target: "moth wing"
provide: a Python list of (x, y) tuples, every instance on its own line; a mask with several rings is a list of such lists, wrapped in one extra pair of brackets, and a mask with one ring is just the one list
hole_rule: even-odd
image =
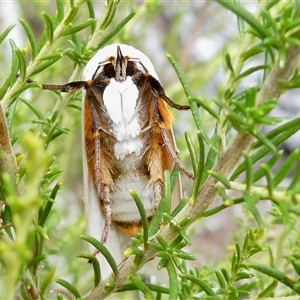
[[(178, 206), (181, 201), (182, 197), (182, 192), (181, 179), (179, 174), (179, 176), (173, 192), (171, 196), (171, 209), (173, 210)], [(169, 140), (171, 146), (176, 154), (180, 153), (177, 147), (173, 131), (173, 130), (172, 126), (168, 131), (167, 129), (167, 136)], [(170, 168), (169, 169), (171, 174), (175, 165), (170, 156), (168, 154), (168, 158), (169, 162), (168, 165), (172, 167)]]
[[(102, 236), (103, 230), (105, 226), (105, 217), (101, 209), (100, 205), (100, 201), (98, 197), (93, 179), (89, 171), (87, 154), (85, 142), (84, 121), (85, 111), (85, 103), (86, 99), (84, 94), (83, 98), (82, 115), (83, 113), (82, 122), (82, 142), (83, 164), (84, 199), (85, 206), (86, 224), (86, 228), (87, 234), (91, 236), (100, 241)], [(109, 251), (114, 258), (117, 264), (121, 262), (123, 258), (123, 252), (130, 243), (130, 238), (124, 235), (117, 230), (114, 224), (112, 224), (106, 241), (105, 246)], [(97, 253), (97, 258), (100, 264), (102, 278), (104, 279), (111, 274), (112, 271), (111, 268), (100, 252), (98, 255)], [(89, 243), (89, 249), (92, 254), (96, 249)]]

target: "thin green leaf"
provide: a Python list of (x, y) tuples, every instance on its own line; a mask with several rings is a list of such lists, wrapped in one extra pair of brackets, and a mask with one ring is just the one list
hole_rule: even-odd
[(200, 132), (202, 132), (204, 140), (205, 140), (208, 145), (209, 142), (209, 138), (206, 133), (199, 115), (198, 108), (196, 102), (189, 100), (194, 98), (192, 95), (192, 93), (188, 84), (178, 64), (175, 60), (170, 54), (166, 54), (166, 56), (170, 62), (174, 69), (183, 88), (187, 98), (189, 101), (191, 111), (195, 124)]
[(210, 296), (217, 296), (216, 292), (213, 290), (207, 282), (201, 279), (196, 277), (196, 276), (188, 274), (184, 274), (183, 277), (195, 283), (200, 286), (205, 293)]
[(36, 256), (33, 258), (28, 262), (26, 267), (29, 269), (30, 268), (33, 266), (35, 266), (39, 264), (39, 263), (47, 258), (47, 255), (43, 254), (42, 255)]
[(191, 96), (189, 97), (188, 98), (189, 103), (194, 101), (195, 102), (196, 102), (205, 110), (212, 116), (217, 120), (219, 120), (220, 117), (218, 113), (209, 106), (206, 102), (201, 100), (201, 99), (194, 97)]
[(90, 236), (86, 235), (80, 235), (80, 238), (88, 242), (94, 246), (105, 258), (109, 264), (115, 274), (117, 274), (117, 265), (114, 259), (106, 247), (96, 239)]
[[(237, 15), (237, 20), (238, 28), (240, 36), (243, 36), (245, 32), (245, 23), (243, 19), (238, 16)], [(240, 5), (240, 2), (238, 1), (235, 2), (237, 3), (235, 4)]]
[[(9, 78), (9, 86), (11, 86), (15, 83), (17, 79), (17, 75), (20, 68), (19, 63), (20, 65), (20, 61), (17, 54), (16, 50), (18, 49), (15, 43), (12, 39), (9, 39), (9, 41), (12, 51), (12, 59), (11, 72)], [(12, 99), (14, 98), (13, 96)]]
[(87, 259), (90, 262), (92, 262), (94, 273), (94, 288), (97, 287), (101, 280), (101, 271), (99, 262), (97, 258), (93, 254), (89, 253), (82, 253), (84, 254), (80, 254), (78, 257)]
[(258, 34), (261, 39), (268, 37), (270, 35), (269, 31), (254, 18), (253, 15), (239, 5), (237, 5), (233, 2), (226, 0), (216, 0), (225, 7), (230, 10), (236, 15), (242, 19), (250, 25)]
[(32, 82), (28, 84), (25, 84), (14, 93), (12, 94), (11, 99), (15, 99), (17, 97), (26, 90), (28, 89), (35, 88), (42, 88), (41, 84), (34, 82)]
[(118, 5), (120, 0), (113, 0), (111, 1), (107, 1), (106, 3), (108, 7), (107, 6), (106, 14), (104, 17), (102, 22), (100, 26), (100, 30), (105, 30), (110, 24), (114, 18), (116, 11)]
[[(148, 283), (144, 283), (151, 289), (149, 290), (154, 291), (158, 293), (168, 294), (170, 293), (170, 289), (169, 288), (158, 285)], [(126, 291), (130, 291), (137, 290), (136, 286), (133, 284), (126, 284), (121, 287), (121, 288), (116, 291), (117, 293)]]
[(253, 166), (251, 157), (250, 157), (246, 151), (243, 151), (243, 155), (245, 159), (246, 175), (246, 183), (247, 189), (248, 191), (251, 187), (253, 183)]
[(261, 166), (261, 168), (264, 172), (267, 182), (267, 187), (270, 195), (272, 195), (274, 188), (275, 188), (274, 183), (272, 177), (271, 170), (270, 170), (268, 165), (264, 163), (262, 163)]
[(168, 245), (166, 241), (158, 234), (157, 233), (156, 237), (158, 241), (165, 251), (168, 247)]
[(128, 275), (128, 279), (136, 286), (138, 290), (142, 292), (144, 296), (147, 300), (155, 300), (155, 298), (149, 287), (142, 281), (138, 275), (132, 273)]
[(41, 283), (40, 290), (40, 296), (43, 296), (45, 294), (46, 290), (50, 284), (51, 284), (57, 268), (57, 266), (55, 266), (51, 268), (49, 272), (48, 272), (46, 276)]
[(8, 35), (12, 29), (17, 25), (14, 24), (12, 24), (8, 26), (0, 36), (0, 45), (3, 41)]
[(79, 291), (76, 289), (77, 288), (65, 280), (59, 278), (59, 279), (54, 280), (57, 281), (55, 282), (63, 286), (64, 287), (75, 296), (76, 299), (81, 297)]
[(166, 202), (162, 201), (161, 200), (158, 206), (157, 210), (149, 226), (148, 231), (149, 236), (151, 236), (155, 234), (159, 229), (160, 223), (161, 223), (162, 215), (165, 210), (164, 206)]
[[(181, 259), (188, 260), (196, 260), (196, 257), (193, 255), (184, 251), (173, 251), (173, 255)], [(185, 243), (184, 243), (185, 245), (187, 244)]]
[(256, 270), (270, 277), (271, 277), (285, 285), (295, 291), (299, 294), (300, 292), (299, 288), (294, 289), (296, 288), (294, 287), (295, 281), (295, 279), (285, 273), (282, 272), (274, 268), (264, 265), (257, 263), (248, 263), (247, 266), (248, 267)]
[(106, 35), (95, 49), (96, 50), (97, 50), (103, 47), (109, 41), (118, 33), (122, 30), (125, 25), (134, 17), (137, 11), (132, 11), (128, 16), (124, 18), (121, 22), (112, 29), (108, 35)]
[(41, 61), (46, 61), (54, 59), (59, 59), (64, 56), (64, 54), (68, 51), (66, 50), (62, 52), (60, 51), (58, 52), (57, 50), (55, 53), (45, 56), (41, 57), (40, 60)]
[(264, 230), (266, 227), (264, 223), (263, 217), (261, 215), (258, 209), (254, 206), (252, 206), (251, 208), (250, 206), (250, 211), (255, 219), (258, 225), (261, 230)]
[(212, 209), (206, 211), (202, 213), (201, 217), (209, 217), (216, 214), (225, 209), (229, 207), (230, 206), (236, 205), (244, 202), (244, 199), (242, 198), (236, 198), (238, 199), (231, 200), (231, 202), (229, 204), (227, 203), (222, 204)]
[(54, 29), (54, 25), (52, 20), (50, 16), (44, 12), (42, 12), (42, 16), (44, 17), (46, 23), (47, 29), (47, 36), (49, 44), (52, 44), (53, 40)]
[(254, 275), (246, 272), (240, 272), (236, 275), (235, 280), (235, 281), (239, 281), (245, 279), (249, 279), (254, 277)]
[(176, 270), (174, 265), (171, 259), (168, 259), (166, 263), (166, 267), (168, 274), (170, 291), (169, 298), (170, 300), (177, 299), (178, 299), (179, 287)]
[(232, 73), (234, 73), (234, 71), (231, 60), (229, 53), (226, 51), (224, 55), (225, 62), (226, 66), (230, 71)]
[(23, 27), (25, 31), (29, 41), (31, 48), (31, 60), (34, 61), (34, 58), (35, 60), (37, 54), (36, 43), (33, 33), (29, 24), (23, 19), (19, 19), (19, 21)]
[(39, 119), (43, 120), (45, 119), (43, 115), (40, 111), (40, 110), (35, 107), (32, 102), (29, 101), (24, 98), (20, 97), (20, 100), (28, 106)]
[(2, 223), (3, 221), (2, 227), (3, 225), (6, 232), (11, 240), (14, 240), (14, 236), (11, 229), (12, 229), (10, 225), (9, 227), (8, 224), (12, 224), (12, 215), (11, 210), (8, 204), (5, 204), (4, 209), (2, 212)]
[(60, 35), (62, 36), (65, 36), (77, 33), (77, 32), (81, 31), (86, 28), (96, 23), (97, 21), (97, 19), (90, 19), (85, 22), (77, 26), (72, 27), (72, 26), (69, 25), (69, 26), (70, 27), (63, 31), (64, 32)]
[[(252, 162), (253, 165), (263, 157), (268, 154), (269, 154), (269, 149), (265, 148), (264, 147), (263, 151), (260, 150), (252, 155), (250, 158)], [(270, 169), (276, 163), (281, 156), (282, 156), (283, 152), (281, 149), (280, 151), (276, 152), (267, 163)], [(240, 164), (237, 169), (234, 173), (230, 179), (230, 181), (233, 181), (239, 175), (246, 170), (246, 166), (245, 162), (244, 162)], [(260, 169), (254, 173), (253, 176), (253, 182), (255, 182), (257, 181), (264, 176), (264, 173), (262, 169)]]
[(295, 172), (293, 176), (292, 180), (288, 188), (289, 191), (293, 190), (298, 185), (300, 181), (300, 159), (298, 156), (297, 160), (297, 164), (295, 168)]
[[(299, 1), (295, 1), (293, 7), (292, 16), (291, 14), (292, 18), (292, 19), (296, 20), (299, 19), (300, 13), (300, 3)], [(277, 0), (279, 1), (281, 0)]]
[(235, 242), (235, 247), (236, 251), (235, 251), (238, 263), (239, 262), (240, 262), (242, 255), (240, 246), (238, 242)]
[(266, 10), (270, 10), (274, 5), (278, 4), (281, 0), (270, 0), (265, 3), (265, 8)]
[(280, 168), (276, 173), (273, 179), (274, 185), (275, 186), (277, 186), (280, 182), (286, 178), (289, 172), (290, 172), (296, 161), (299, 157), (299, 149), (295, 149), (288, 157), (284, 162)]
[(230, 189), (231, 185), (230, 186), (230, 181), (225, 177), (212, 170), (208, 171), (208, 172), (211, 176), (215, 178), (225, 186), (223, 187)]
[(190, 155), (191, 162), (192, 164), (194, 176), (196, 176), (197, 172), (197, 160), (193, 144), (189, 133), (187, 132), (185, 132), (185, 138), (188, 148)]
[(5, 81), (0, 90), (0, 100), (4, 99), (3, 98), (10, 86), (10, 77), (12, 76), (9, 76)]
[(63, 55), (61, 54), (62, 55), (57, 54), (55, 58), (47, 60), (46, 62), (41, 64), (30, 74), (27, 75), (32, 76), (37, 74), (41, 72), (45, 69), (47, 68), (59, 60)]
[(259, 293), (257, 297), (259, 298), (263, 298), (273, 295), (271, 294), (275, 292), (274, 291), (278, 284), (278, 281), (277, 280), (273, 280), (267, 287), (263, 289), (263, 291)]
[(76, 15), (78, 11), (78, 6), (73, 6), (69, 12), (69, 13), (66, 18), (65, 17), (64, 23), (66, 26), (70, 24)]
[[(93, 19), (97, 16), (95, 16), (94, 6), (91, 0), (87, 0), (86, 2), (88, 7), (89, 15), (90, 18)], [(91, 33), (93, 34), (96, 28), (96, 24), (91, 24)]]
[(295, 258), (297, 257), (292, 257), (291, 260), (293, 266), (298, 275), (300, 276), (300, 261), (299, 257)]
[(286, 50), (284, 47), (281, 47), (277, 50), (279, 50), (279, 66), (280, 68), (284, 68), (284, 67), (286, 64), (287, 57)]
[(241, 57), (243, 61), (245, 61), (250, 58), (260, 53), (265, 52), (266, 48), (260, 45), (257, 45), (247, 50), (241, 54)]
[(264, 65), (260, 65), (262, 66), (258, 66), (250, 68), (243, 72), (238, 75), (235, 79), (235, 81), (237, 81), (244, 77), (249, 76), (251, 74), (260, 70), (269, 70), (270, 68), (271, 67)]
[(224, 278), (228, 284), (230, 281), (230, 277), (228, 271), (224, 268), (222, 268), (220, 269), (224, 277)]
[(129, 190), (130, 195), (131, 195), (134, 200), (137, 207), (139, 211), (139, 213), (141, 217), (142, 226), (143, 230), (143, 237), (144, 249), (148, 248), (147, 247), (148, 235), (149, 234), (148, 227), (148, 221), (145, 209), (143, 203), (137, 194), (134, 190)]
[(205, 156), (205, 147), (203, 137), (201, 133), (199, 131), (197, 135), (198, 136), (199, 148), (199, 156), (197, 168), (195, 175), (195, 179), (193, 187), (192, 195), (193, 199), (196, 199), (200, 186), (202, 177), (203, 177), (204, 168)]
[(227, 285), (226, 281), (224, 277), (223, 273), (217, 270), (215, 270), (215, 273), (217, 277), (219, 284), (222, 289), (226, 289)]
[(60, 0), (56, 0), (57, 14), (56, 13), (57, 17), (57, 21), (60, 22), (63, 20), (64, 16), (64, 4), (63, 6), (64, 1)]
[(45, 27), (38, 42), (37, 41), (36, 49), (36, 53), (39, 53), (44, 46), (47, 41), (47, 28)]
[(171, 191), (170, 178), (170, 174), (168, 170), (165, 170), (164, 173), (164, 189), (163, 200), (165, 203), (164, 208), (164, 212), (168, 213), (169, 215), (171, 212)]
[(269, 9), (266, 9), (262, 8), (260, 12), (262, 16), (265, 20), (265, 24), (267, 27), (271, 27), (275, 33), (277, 30), (277, 25), (275, 20), (273, 16), (271, 16)]
[(178, 183), (180, 176), (180, 172), (178, 167), (176, 166), (175, 166), (171, 175), (170, 184), (171, 192), (172, 194), (174, 190), (177, 183)]
[(206, 159), (203, 170), (203, 175), (202, 173), (201, 179), (200, 186), (205, 182), (208, 176), (208, 171), (212, 169), (214, 165), (218, 154), (215, 148), (216, 145), (219, 140), (219, 137), (216, 133), (211, 139), (211, 141), (209, 145), (209, 151), (207, 156)]
[(57, 293), (57, 300), (67, 300), (59, 293)]
[(280, 201), (277, 206), (281, 214), (282, 220), (282, 222), (285, 228), (285, 230), (289, 231), (290, 230), (294, 228), (294, 226), (292, 222), (293, 219), (289, 213), (288, 204), (282, 201)]
[(47, 202), (44, 208), (41, 212), (38, 219), (38, 224), (43, 227), (49, 215), (51, 210), (54, 203), (54, 201), (59, 190), (62, 184), (63, 183), (59, 182), (54, 186), (50, 195), (50, 199), (54, 200), (52, 201), (47, 201)]
[(49, 238), (46, 232), (43, 227), (42, 227), (39, 225), (35, 225), (33, 229), (33, 231), (37, 233), (44, 239), (49, 240)]

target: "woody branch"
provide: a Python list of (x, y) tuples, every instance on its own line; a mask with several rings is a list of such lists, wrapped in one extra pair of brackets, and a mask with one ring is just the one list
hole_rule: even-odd
[[(269, 73), (256, 97), (256, 106), (261, 106), (269, 100), (273, 98), (278, 99), (284, 90), (280, 83), (280, 79), (288, 80), (300, 66), (300, 47), (290, 47), (287, 51), (287, 58), (285, 66), (280, 68), (278, 59)], [(222, 153), (218, 162), (213, 170), (223, 176), (229, 178), (241, 161), (243, 156), (243, 151), (249, 149), (255, 138), (249, 133), (243, 134), (237, 133), (223, 153)], [(157, 251), (152, 248), (148, 247), (145, 252), (142, 264), (135, 267), (133, 255), (127, 258), (120, 267), (116, 277), (109, 278), (98, 285), (86, 299), (90, 300), (102, 299), (110, 293), (114, 292), (115, 289), (123, 284), (126, 279), (128, 274), (135, 273), (148, 261), (154, 258)], [(187, 204), (185, 208), (175, 217), (174, 221), (177, 222), (189, 217), (191, 221), (187, 227), (197, 220), (201, 215), (213, 202), (217, 196), (217, 188), (216, 190), (217, 179), (210, 176), (200, 189), (196, 200)], [(175, 239), (178, 234), (168, 224), (157, 233), (168, 243)], [(104, 288), (110, 279), (114, 279), (116, 288), (108, 291)], [(149, 240), (154, 243), (158, 243), (154, 235)], [(255, 129), (260, 130), (261, 125), (257, 125)]]

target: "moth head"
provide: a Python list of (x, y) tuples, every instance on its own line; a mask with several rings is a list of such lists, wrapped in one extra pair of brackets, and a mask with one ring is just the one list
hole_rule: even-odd
[(118, 44), (117, 49), (117, 56), (115, 60), (115, 67), (114, 65), (115, 77), (116, 81), (124, 81), (126, 78), (126, 71), (128, 63), (128, 57), (126, 57), (126, 60), (122, 54), (120, 46)]
[(132, 76), (134, 72), (141, 72), (145, 74), (147, 73), (156, 79), (159, 80), (157, 75), (151, 62), (147, 56), (138, 50), (131, 46), (123, 44), (114, 44), (107, 46), (97, 52), (95, 56), (89, 61), (84, 70), (82, 79), (86, 81), (96, 79), (99, 75), (105, 76), (109, 78), (114, 78), (116, 81), (121, 82), (126, 80), (127, 76)]

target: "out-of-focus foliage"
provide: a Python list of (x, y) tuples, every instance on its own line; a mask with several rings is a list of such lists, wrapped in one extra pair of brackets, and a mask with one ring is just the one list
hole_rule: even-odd
[[(279, 106), (279, 98), (292, 89), (299, 90), (300, 41), (299, 1), (259, 1), (250, 5), (241, 1), (173, 2), (146, 1), (142, 2), (109, 0), (105, 2), (79, 1), (68, 2), (16, 2), (14, 7), (19, 9), (19, 19), (13, 24), (0, 23), (0, 97), (1, 101), (0, 122), (0, 199), (1, 203), (0, 260), (0, 294), (3, 299), (49, 299), (80, 298), (92, 291), (88, 299), (100, 299), (113, 292), (121, 298), (138, 290), (134, 297), (181, 299), (229, 299), (295, 296), (300, 294), (299, 208), (300, 174), (298, 148), (286, 153), (282, 150), (286, 141), (300, 130), (300, 119), (295, 117), (288, 120), (269, 114)], [(84, 227), (81, 176), (81, 93), (63, 94), (42, 90), (40, 83), (62, 83), (79, 80), (84, 66), (97, 50), (108, 43), (129, 43), (150, 57), (170, 98), (179, 104), (190, 103), (191, 112), (177, 113), (174, 127), (183, 161), (195, 174), (195, 182), (182, 178), (186, 198), (173, 214), (166, 209), (175, 177), (165, 174), (165, 196), (151, 225), (144, 221), (143, 232), (134, 239), (132, 247), (126, 250), (127, 259), (119, 270), (105, 247), (91, 237), (84, 235)], [(149, 283), (136, 274), (137, 270), (154, 257), (158, 257), (158, 268), (167, 270), (169, 286)], [(101, 281), (99, 262), (86, 252), (88, 242), (94, 244), (111, 264), (114, 275), (109, 283)], [(213, 236), (215, 240), (209, 250), (211, 257), (205, 253), (203, 244)], [(234, 208), (241, 208), (233, 223), (228, 220)], [(224, 228), (227, 228), (227, 248), (220, 242)], [(1, 14), (6, 13), (7, 4), (1, 3)], [(132, 191), (133, 199), (140, 205), (139, 197)], [(211, 231), (211, 235), (205, 235), (204, 227)], [(266, 133), (265, 126), (271, 126), (272, 130)], [(229, 21), (235, 16), (236, 22)]]

